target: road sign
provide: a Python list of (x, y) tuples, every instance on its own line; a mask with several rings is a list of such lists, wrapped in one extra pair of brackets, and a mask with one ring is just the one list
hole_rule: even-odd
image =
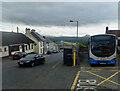
[(62, 39), (61, 41), (61, 45), (64, 45), (64, 43)]

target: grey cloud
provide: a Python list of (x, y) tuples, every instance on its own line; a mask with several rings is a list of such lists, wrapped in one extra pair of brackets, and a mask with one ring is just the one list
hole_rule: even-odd
[(69, 2), (63, 3), (58, 2), (54, 3), (50, 2), (45, 3), (41, 2), (37, 3), (39, 2), (32, 3), (34, 2), (22, 2), (18, 3), (8, 2), (4, 2), (2, 5), (2, 16), (3, 22), (7, 22), (22, 23), (27, 25), (44, 26), (48, 26), (52, 25), (59, 26), (72, 26), (77, 25), (74, 23), (70, 24), (69, 20), (71, 19), (80, 21), (79, 22), (79, 25), (84, 25), (100, 23), (107, 21), (112, 21), (117, 20), (117, 3), (116, 3), (110, 2), (112, 3), (105, 2), (99, 3), (101, 2), (92, 3), (94, 2), (81, 3), (83, 2), (75, 3), (72, 2), (68, 3)]

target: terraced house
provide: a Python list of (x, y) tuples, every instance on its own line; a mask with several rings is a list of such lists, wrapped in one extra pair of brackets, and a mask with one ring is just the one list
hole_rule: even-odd
[(0, 44), (0, 57), (12, 56), (12, 54), (14, 54), (16, 52), (20, 52), (33, 53), (34, 51), (34, 41), (33, 41), (29, 38), (25, 36), (25, 35), (21, 33), (9, 32), (4, 32), (0, 31), (0, 33), (2, 36), (2, 44)]
[(35, 32), (35, 30), (34, 29), (30, 30), (30, 28), (26, 28), (26, 31), (25, 35), (29, 38), (35, 42), (35, 50), (34, 48), (35, 52), (35, 53), (40, 54), (46, 54), (47, 52), (47, 46), (46, 41), (43, 37), (43, 35), (42, 37), (39, 33)]

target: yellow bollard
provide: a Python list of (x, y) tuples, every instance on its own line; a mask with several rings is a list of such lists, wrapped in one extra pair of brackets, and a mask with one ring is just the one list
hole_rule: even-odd
[(73, 64), (73, 66), (75, 66), (76, 58), (76, 52), (74, 52)]

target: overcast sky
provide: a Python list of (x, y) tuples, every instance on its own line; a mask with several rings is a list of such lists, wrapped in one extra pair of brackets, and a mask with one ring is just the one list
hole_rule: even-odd
[(118, 16), (118, 3), (116, 2), (83, 2), (69, 2), (71, 3), (66, 2), (62, 3), (63, 2), (55, 2), (57, 3), (52, 2), (48, 3), (50, 2), (41, 3), (43, 2), (24, 2), (18, 3), (8, 2), (3, 2), (2, 5), (2, 19), (3, 23), (2, 30), (11, 31), (16, 31), (16, 27), (18, 26), (19, 27), (19, 31), (25, 33), (25, 28), (27, 27), (36, 29), (36, 31), (43, 35), (52, 36), (75, 36), (76, 34), (76, 23), (70, 23), (69, 21), (70, 19), (79, 21), (79, 36), (85, 35), (88, 34), (92, 35), (102, 33), (106, 32), (105, 31), (105, 27), (108, 26), (112, 29), (117, 29), (118, 27), (118, 20), (117, 22)]

